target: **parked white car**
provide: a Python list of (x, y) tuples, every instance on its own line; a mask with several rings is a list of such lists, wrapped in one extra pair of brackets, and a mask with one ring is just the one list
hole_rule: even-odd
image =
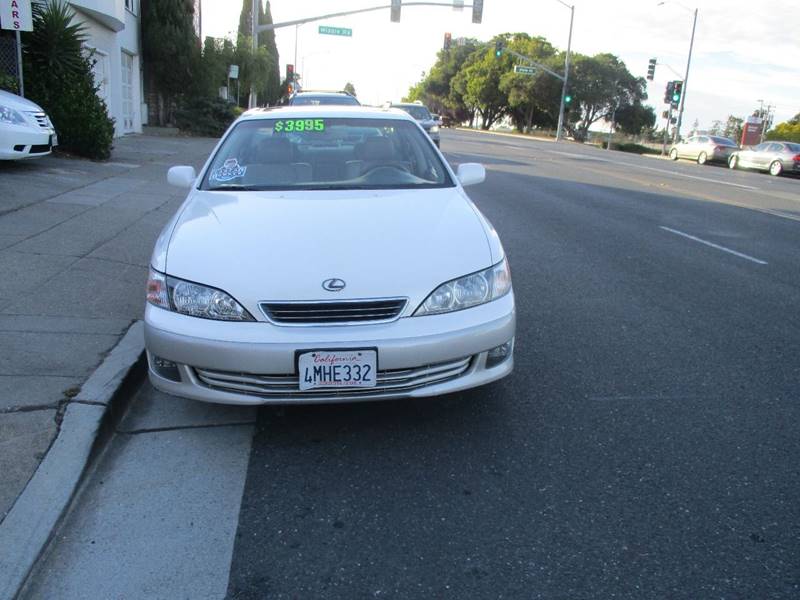
[(0, 90), (0, 160), (13, 160), (35, 158), (50, 154), (52, 150), (58, 143), (56, 132), (49, 118), (37, 104), (12, 93)]
[(247, 112), (228, 130), (198, 177), (191, 166), (172, 167), (167, 177), (172, 184), (191, 188), (186, 201), (160, 234), (151, 260), (145, 315), (145, 336), (151, 383), (164, 392), (204, 401), (239, 404), (336, 402), (431, 396), (467, 389), (500, 379), (512, 372), (515, 328), (515, 306), (508, 263), (499, 236), (462, 189), (485, 180), (484, 166), (465, 162), (454, 172), (419, 124), (402, 110), (336, 106), (301, 106)]

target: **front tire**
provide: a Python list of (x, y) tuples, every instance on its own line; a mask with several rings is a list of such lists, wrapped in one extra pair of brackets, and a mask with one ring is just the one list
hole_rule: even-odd
[(676, 161), (678, 160), (678, 153), (677, 149), (673, 148), (670, 152), (669, 156), (671, 160)]
[(702, 152), (698, 155), (697, 162), (700, 165), (705, 165), (707, 161), (707, 154), (704, 152)]
[(776, 160), (771, 163), (769, 169), (769, 173), (774, 176), (780, 176), (783, 171), (783, 166), (780, 160)]
[(732, 156), (729, 160), (728, 164), (729, 168), (734, 170), (737, 169), (738, 165), (738, 157), (736, 156)]

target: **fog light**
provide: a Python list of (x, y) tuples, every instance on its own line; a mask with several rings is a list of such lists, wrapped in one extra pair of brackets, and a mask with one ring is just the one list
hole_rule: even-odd
[(154, 355), (149, 355), (151, 369), (158, 375), (163, 378), (180, 383), (181, 379), (177, 364), (173, 362)]
[(486, 362), (486, 367), (489, 368), (496, 366), (503, 362), (509, 357), (510, 357), (513, 351), (513, 339), (488, 351)]

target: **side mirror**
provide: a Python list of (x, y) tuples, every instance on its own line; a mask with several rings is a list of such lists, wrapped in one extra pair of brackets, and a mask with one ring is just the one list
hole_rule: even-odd
[(190, 188), (196, 180), (197, 176), (194, 166), (173, 166), (168, 170), (167, 179), (168, 183), (171, 185), (182, 188)]
[(463, 163), (458, 166), (457, 173), (457, 178), (463, 187), (481, 183), (485, 180), (486, 174), (484, 166), (478, 163)]

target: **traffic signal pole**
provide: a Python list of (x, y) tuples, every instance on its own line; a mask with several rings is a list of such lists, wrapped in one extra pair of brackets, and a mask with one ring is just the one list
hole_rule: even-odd
[(565, 63), (565, 67), (563, 81), (556, 136), (556, 142), (560, 141), (562, 133), (565, 109), (565, 100), (567, 92), (571, 54), (571, 41), (573, 28), (574, 14), (574, 5), (566, 5), (563, 1), (561, 3), (570, 8), (571, 13), (567, 52)]
[(674, 142), (678, 141), (680, 137), (680, 131), (682, 123), (682, 118), (684, 110), (689, 73), (692, 55), (698, 13), (698, 9), (695, 8), (694, 13), (693, 24), (686, 70), (684, 78), (680, 105), (678, 114), (676, 127), (675, 131)]

